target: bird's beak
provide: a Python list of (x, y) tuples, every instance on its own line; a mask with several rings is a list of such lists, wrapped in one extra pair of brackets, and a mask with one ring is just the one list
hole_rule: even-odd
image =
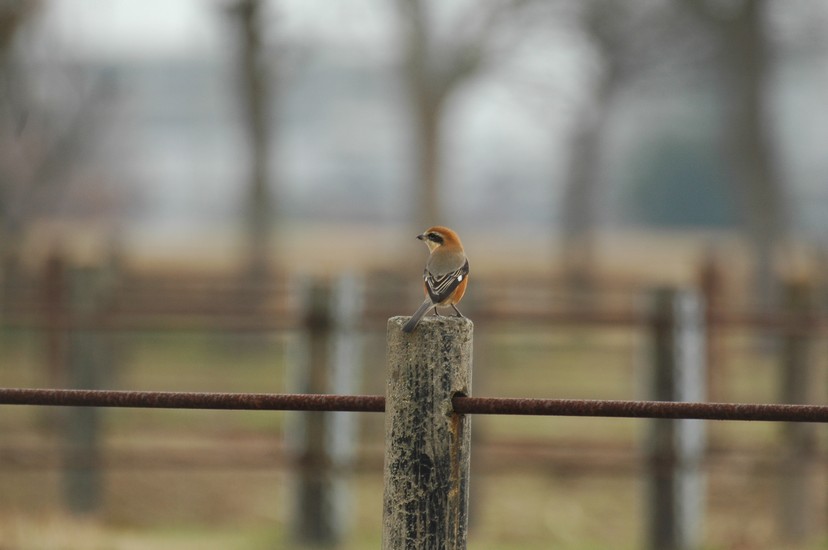
[(420, 240), (425, 240), (426, 236), (425, 234), (421, 234), (416, 236), (416, 238)]

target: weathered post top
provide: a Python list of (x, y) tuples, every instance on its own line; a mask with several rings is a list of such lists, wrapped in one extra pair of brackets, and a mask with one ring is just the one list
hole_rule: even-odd
[[(404, 316), (397, 316), (389, 319), (387, 330), (387, 362), (391, 375), (414, 364), (430, 369), (442, 368), (446, 373), (453, 372), (455, 386), (451, 388), (454, 393), (469, 394), (471, 382), (472, 344), (473, 322), (466, 318), (442, 316), (429, 316), (422, 319), (416, 329), (411, 333), (403, 333), (402, 328), (410, 317)], [(468, 374), (459, 375), (460, 367), (468, 367)]]
[(428, 317), (423, 319), (413, 333), (403, 333), (402, 328), (409, 317), (394, 317), (388, 320), (387, 337), (387, 378), (385, 438), (383, 550), (428, 549), (460, 550), (466, 548), (470, 436), (469, 417), (453, 413), (451, 401), (456, 394), (471, 395), (472, 340), (473, 324), (469, 319), (454, 317)]

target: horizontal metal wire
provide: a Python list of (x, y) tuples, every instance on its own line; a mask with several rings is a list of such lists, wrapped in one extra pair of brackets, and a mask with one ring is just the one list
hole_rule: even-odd
[(176, 392), (40, 389), (0, 388), (0, 404), (59, 406), (147, 408), (190, 409), (333, 411), (366, 412), (383, 412), (385, 399), (381, 396), (310, 394), (217, 393), (213, 392)]
[(461, 414), (543, 415), (562, 416), (636, 418), (691, 419), (756, 421), (821, 422), (828, 422), (828, 406), (806, 405), (734, 403), (714, 403), (646, 401), (598, 400), (501, 398), (455, 397), (453, 401), (454, 411)]
[[(243, 393), (167, 392), (5, 388), (0, 388), (0, 405), (86, 406), (99, 407), (249, 410), (339, 411), (354, 412), (384, 412), (385, 398), (379, 395), (281, 394)], [(644, 418), (809, 422), (828, 422), (828, 406), (808, 405), (642, 401), (502, 398), (491, 398), (456, 396), (453, 400), (454, 411), (461, 414), (480, 414)]]

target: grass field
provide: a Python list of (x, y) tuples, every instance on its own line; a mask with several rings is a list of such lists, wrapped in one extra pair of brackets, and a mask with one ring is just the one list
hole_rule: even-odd
[[(58, 451), (62, 411), (28, 407), (2, 407), (0, 419), (0, 549), (250, 549), (295, 548), (290, 531), (294, 474), (277, 459), (290, 414), (265, 412), (101, 410), (105, 455), (114, 465), (104, 473), (103, 509), (93, 518), (75, 518), (64, 513)], [(544, 550), (641, 549), (645, 530), (643, 478), (634, 471), (589, 469), (591, 456), (605, 461), (613, 449), (639, 445), (646, 428), (645, 421), (611, 419), (475, 417), (472, 428), (481, 441), (538, 441), (553, 451), (571, 443), (575, 449), (598, 447), (582, 456), (583, 471), (519, 462), (495, 467), (473, 449), (471, 549), (480, 550)], [(517, 329), (480, 331), (475, 342), (475, 395), (623, 399), (645, 398), (648, 340), (634, 330)], [(167, 334), (139, 333), (118, 336), (119, 365), (110, 373), (112, 389), (259, 392), (289, 392), (288, 350), (295, 344), (293, 336), (255, 337), (180, 332)], [(726, 550), (767, 550), (785, 548), (779, 541), (775, 516), (778, 479), (755, 465), (753, 458), (773, 460), (780, 426), (763, 423), (707, 423), (713, 447), (745, 449), (747, 460), (716, 465), (709, 473), (706, 548)], [(727, 359), (720, 393), (725, 401), (776, 401), (777, 364), (774, 355), (755, 352), (747, 335), (734, 333), (726, 341)], [(379, 547), (382, 500), (381, 471), (369, 468), (347, 478), (352, 489), (347, 550)], [(43, 385), (41, 340), (36, 333), (12, 332), (0, 337), (0, 387)], [(374, 334), (365, 339), (365, 358), (360, 393), (382, 393), (384, 377), (383, 334)], [(828, 548), (824, 526), (826, 475), (821, 469), (814, 482), (814, 535), (796, 549)], [(382, 438), (382, 415), (364, 414), (358, 416), (361, 448), (376, 449)], [(823, 341), (816, 353), (820, 381), (825, 379), (825, 345)]]

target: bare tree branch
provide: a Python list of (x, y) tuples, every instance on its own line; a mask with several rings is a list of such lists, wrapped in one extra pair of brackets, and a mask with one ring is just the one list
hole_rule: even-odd
[(427, 0), (396, 0), (404, 31), (404, 71), (417, 132), (418, 153), (417, 162), (418, 175), (416, 179), (421, 187), (416, 196), (419, 200), (417, 219), (418, 225), (436, 223), (442, 216), (438, 191), (441, 160), (441, 121), (445, 102), (462, 84), (483, 69), (490, 55), (488, 45), (500, 25), (507, 24), (518, 8), (529, 4), (531, 0), (505, 0), (485, 5), (473, 2), (457, 13), (454, 22), (449, 23), (447, 35), (440, 36), (433, 11), (440, 3)]

